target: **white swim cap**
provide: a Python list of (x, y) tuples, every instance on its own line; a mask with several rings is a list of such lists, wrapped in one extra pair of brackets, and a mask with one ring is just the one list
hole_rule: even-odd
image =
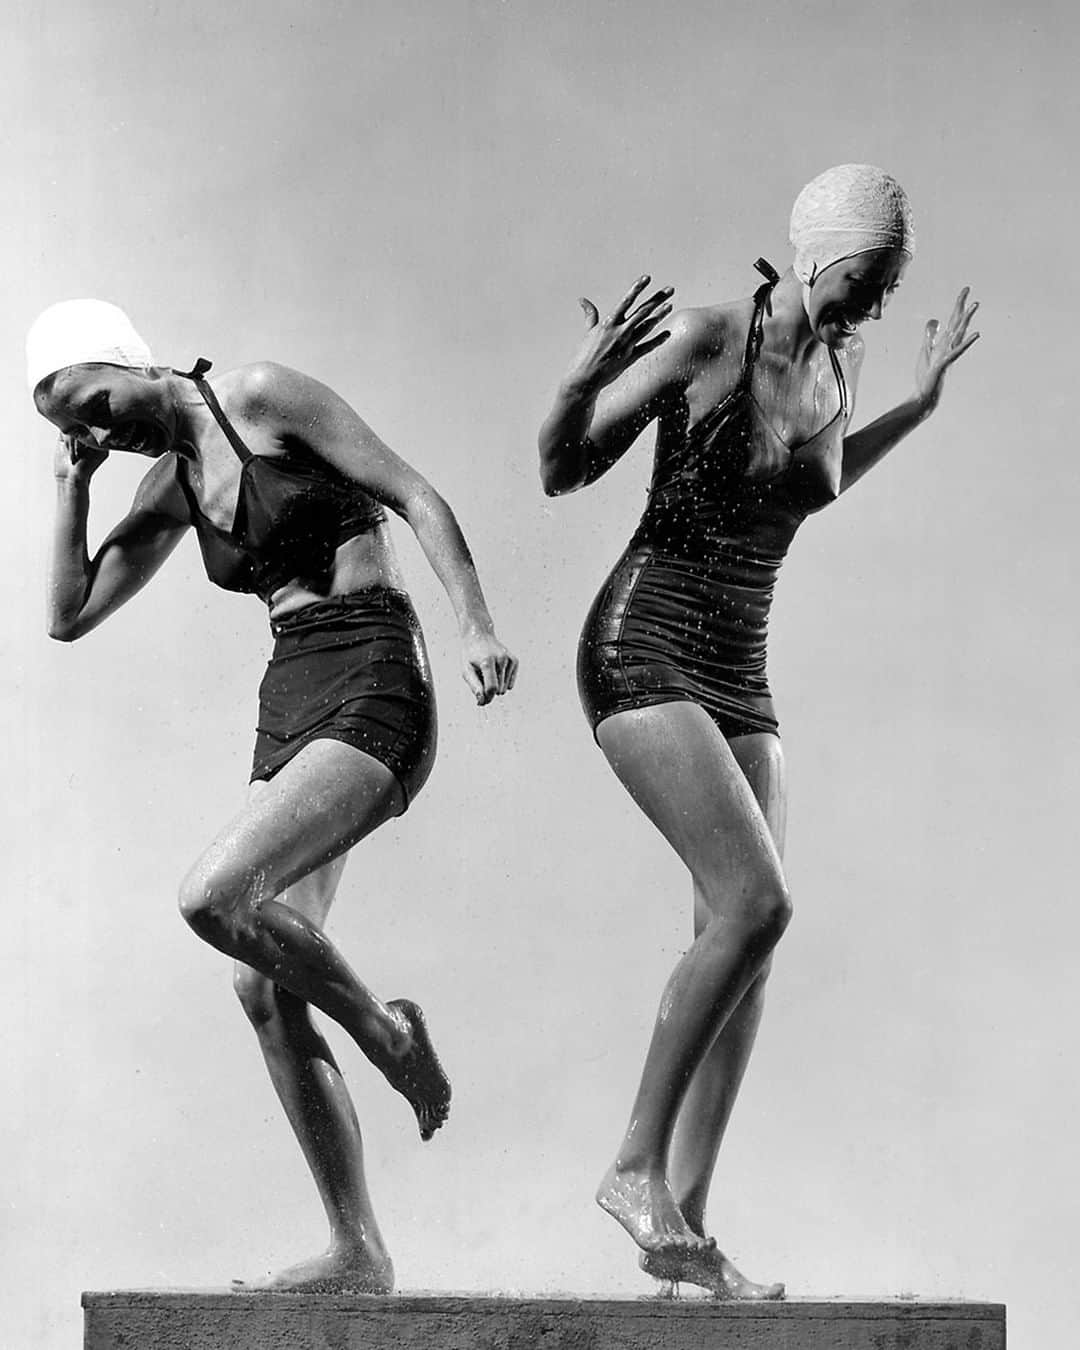
[(32, 393), (43, 378), (69, 366), (87, 363), (101, 363), (145, 369), (154, 365), (149, 347), (136, 331), (126, 314), (114, 304), (94, 299), (79, 299), (60, 302), (49, 307), (36, 319), (27, 334), (26, 345), (28, 383)]
[(839, 260), (886, 247), (914, 257), (915, 235), (911, 210), (905, 191), (893, 177), (878, 167), (862, 164), (847, 164), (830, 168), (807, 184), (797, 196), (791, 215), (789, 238), (795, 250), (794, 272), (806, 286), (823, 270)]

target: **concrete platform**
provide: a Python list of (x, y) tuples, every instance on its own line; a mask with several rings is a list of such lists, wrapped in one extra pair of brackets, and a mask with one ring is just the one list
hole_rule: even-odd
[(769, 1304), (719, 1303), (703, 1299), (611, 1299), (576, 1297), (529, 1298), (406, 1293), (385, 1297), (233, 1293), (226, 1291), (122, 1291), (83, 1293), (85, 1350), (714, 1350), (1005, 1350), (1005, 1305), (960, 1302), (790, 1301)]

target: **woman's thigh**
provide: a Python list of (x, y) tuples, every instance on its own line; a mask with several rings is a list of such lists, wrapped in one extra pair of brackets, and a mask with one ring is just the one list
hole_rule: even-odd
[(600, 723), (596, 736), (611, 766), (636, 801), (684, 861), (713, 911), (734, 909), (763, 890), (784, 892), (780, 856), (769, 824), (737, 755), (701, 706), (687, 701), (676, 701), (613, 714)]
[(770, 733), (755, 733), (731, 738), (730, 748), (752, 791), (767, 822), (778, 853), (783, 856), (786, 831), (787, 805), (786, 773), (783, 752), (779, 737)]
[[(321, 905), (319, 881), (311, 880), (306, 887), (301, 884), (317, 872), (340, 861), (349, 848), (389, 818), (399, 814), (405, 804), (401, 786), (392, 772), (372, 756), (338, 740), (320, 739), (309, 744), (268, 782), (254, 785), (244, 808), (221, 832), (197, 862), (189, 878), (212, 879), (217, 888), (235, 883), (267, 899), (297, 885), (314, 905)], [(326, 873), (320, 880), (327, 883), (332, 877)]]
[[(350, 853), (346, 850), (337, 857), (308, 873), (288, 886), (287, 890), (278, 897), (319, 927), (323, 927), (337, 892)], [(252, 802), (272, 785), (269, 781), (257, 780), (250, 784), (247, 801)]]

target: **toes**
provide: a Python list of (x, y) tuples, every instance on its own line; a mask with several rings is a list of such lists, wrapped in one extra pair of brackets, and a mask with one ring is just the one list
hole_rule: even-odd
[(427, 1106), (419, 1106), (415, 1107), (421, 1137), (424, 1142), (429, 1141), (445, 1122), (448, 1115), (448, 1108), (434, 1108)]

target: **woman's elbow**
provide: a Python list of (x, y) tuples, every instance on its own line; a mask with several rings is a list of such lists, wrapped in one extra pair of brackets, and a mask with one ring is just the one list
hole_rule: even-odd
[(541, 465), (540, 474), (540, 478), (542, 490), (547, 497), (555, 497), (561, 495), (567, 490), (560, 485), (555, 477)]
[(58, 614), (50, 614), (47, 621), (47, 633), (49, 638), (58, 642), (69, 643), (74, 641), (83, 635), (87, 630), (87, 626), (81, 623), (78, 616), (69, 616)]
[(415, 487), (398, 503), (386, 502), (410, 527), (414, 533), (421, 533), (432, 525), (446, 527), (447, 523), (455, 520), (454, 512), (447, 501), (430, 484), (423, 482)]
[(549, 497), (557, 497), (574, 491), (583, 485), (580, 478), (567, 472), (567, 468), (556, 460), (541, 456), (539, 468), (539, 477), (544, 494)]

